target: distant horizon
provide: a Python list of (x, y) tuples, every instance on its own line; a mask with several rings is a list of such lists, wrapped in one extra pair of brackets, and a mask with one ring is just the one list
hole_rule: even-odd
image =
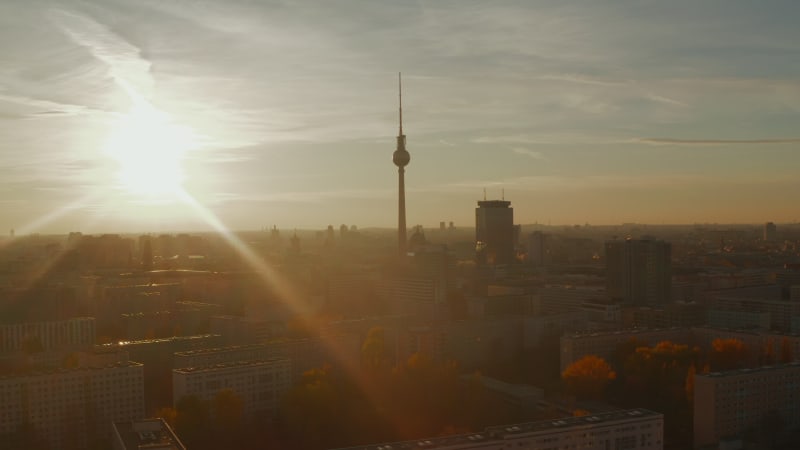
[[(567, 228), (572, 229), (576, 227), (587, 228), (614, 228), (639, 226), (650, 227), (698, 227), (705, 226), (728, 227), (751, 227), (762, 228), (768, 222), (774, 223), (777, 227), (786, 226), (791, 227), (800, 226), (800, 222), (781, 222), (767, 221), (756, 223), (698, 222), (694, 223), (653, 223), (631, 222), (612, 224), (577, 223), (569, 224), (515, 223), (515, 225), (525, 228), (537, 227), (548, 228)], [(15, 233), (14, 238), (19, 238), (33, 236), (67, 236), (72, 233), (95, 236), (102, 235), (174, 235), (181, 234), (262, 233), (269, 233), (272, 228), (271, 225), (256, 229), (232, 229), (222, 232), (217, 230), (187, 229), (174, 229), (153, 231), (121, 230), (80, 230), (37, 232), (23, 234)], [(320, 228), (276, 227), (282, 235), (289, 235), (294, 232), (303, 233), (312, 233), (323, 232), (327, 230), (328, 224)], [(343, 224), (348, 226), (348, 230), (353, 225), (357, 227), (356, 231), (373, 231), (384, 232), (392, 237), (392, 233), (396, 233), (397, 227), (361, 226), (357, 224)], [(459, 225), (454, 223), (454, 231), (475, 230), (475, 225)], [(440, 232), (439, 224), (429, 226), (422, 225), (424, 232)], [(335, 232), (338, 237), (341, 224), (329, 224), (333, 226)], [(414, 227), (422, 224), (415, 224), (408, 227), (408, 235), (414, 234)], [(10, 234), (0, 235), (0, 239), (5, 240), (11, 238)]]

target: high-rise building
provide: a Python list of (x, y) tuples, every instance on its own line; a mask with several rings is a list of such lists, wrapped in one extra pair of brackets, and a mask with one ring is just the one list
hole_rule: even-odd
[(763, 240), (767, 242), (771, 242), (776, 239), (777, 229), (776, 225), (772, 222), (767, 222), (764, 226)]
[(503, 200), (484, 200), (478, 202), (478, 208), (476, 208), (476, 257), (479, 265), (512, 264), (515, 260), (515, 230), (513, 220), (513, 210), (510, 206), (511, 202)]
[(546, 236), (542, 231), (535, 231), (529, 234), (528, 249), (528, 256), (527, 260), (531, 265), (539, 267), (545, 265), (547, 261)]
[(610, 298), (622, 300), (626, 304), (643, 306), (664, 304), (670, 302), (671, 284), (671, 243), (646, 237), (641, 239), (614, 240), (606, 242), (605, 247), (606, 263), (607, 291)]
[(399, 88), (399, 133), (397, 137), (397, 147), (393, 155), (393, 162), (398, 168), (398, 180), (399, 184), (398, 191), (399, 195), (398, 200), (398, 250), (400, 255), (404, 255), (407, 249), (406, 239), (407, 241), (405, 206), (404, 175), (405, 170), (404, 168), (410, 161), (410, 156), (405, 147), (406, 139), (402, 127), (402, 88), (400, 74), (398, 74)]

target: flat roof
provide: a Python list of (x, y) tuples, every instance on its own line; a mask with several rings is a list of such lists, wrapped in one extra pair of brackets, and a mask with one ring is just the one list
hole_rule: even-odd
[(269, 359), (249, 360), (245, 360), (215, 364), (204, 366), (173, 369), (173, 373), (188, 374), (198, 372), (203, 372), (231, 368), (251, 366), (256, 366), (272, 364), (278, 362), (284, 362), (291, 363), (289, 359), (283, 358), (267, 358)]
[(122, 347), (130, 345), (139, 345), (171, 342), (180, 341), (198, 340), (213, 337), (220, 338), (223, 336), (219, 334), (203, 334), (201, 335), (175, 336), (166, 338), (161, 338), (138, 340), (121, 341), (95, 345), (95, 348), (99, 348)]
[(338, 450), (418, 450), (444, 448), (454, 445), (487, 442), (501, 442), (521, 434), (558, 430), (562, 428), (595, 426), (608, 422), (646, 418), (663, 418), (662, 414), (644, 409), (638, 408), (627, 410), (620, 410), (578, 417), (570, 417), (554, 420), (549, 420), (491, 427), (487, 427), (483, 432), (413, 440), (388, 443), (371, 444), (363, 446), (357, 446)]
[(150, 448), (162, 450), (186, 450), (186, 448), (165, 421), (159, 418), (134, 421), (130, 421), (114, 422), (113, 424), (116, 434), (122, 442), (124, 449), (130, 449), (137, 450)]
[(791, 363), (762, 366), (755, 368), (744, 368), (725, 371), (706, 373), (708, 374), (695, 374), (699, 377), (715, 378), (736, 377), (734, 376), (748, 375), (756, 373), (761, 373), (786, 369), (800, 369), (800, 361), (789, 362)]
[(37, 376), (44, 376), (58, 374), (66, 374), (66, 373), (94, 371), (118, 368), (137, 367), (143, 367), (143, 364), (132, 361), (118, 361), (101, 366), (86, 366), (70, 368), (36, 369), (31, 369), (0, 375), (0, 379), (10, 379), (22, 377)]
[(566, 334), (563, 337), (576, 338), (623, 335), (630, 335), (648, 333), (676, 331), (691, 331), (693, 328), (685, 327), (672, 327), (670, 328), (636, 328), (620, 330), (604, 331), (585, 331)]

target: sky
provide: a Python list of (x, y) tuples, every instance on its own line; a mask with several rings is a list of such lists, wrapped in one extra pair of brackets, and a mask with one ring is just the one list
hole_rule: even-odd
[(796, 199), (800, 184), (800, 1), (691, 0), (479, 1), (464, 0), (374, 1), (252, 1), (120, 0), (84, 1), (4, 0), (0, 6), (0, 228), (25, 233), (101, 232), (281, 228), (323, 229), (328, 225), (397, 226), (397, 168), (391, 163), (398, 123), (397, 72), (403, 72), (403, 118), (411, 160), (406, 172), (408, 224), (473, 226), (477, 199), (506, 197), (514, 206), (517, 224), (715, 223), (795, 222), (800, 219)]

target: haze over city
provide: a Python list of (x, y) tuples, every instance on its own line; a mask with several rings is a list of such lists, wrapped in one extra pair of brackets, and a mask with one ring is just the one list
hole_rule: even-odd
[(517, 223), (728, 223), (795, 222), (798, 214), (786, 206), (787, 194), (799, 191), (800, 35), (796, 23), (800, 7), (793, 1), (635, 2), (631, 1), (533, 2), (290, 2), (7, 1), (0, 6), (0, 225), (23, 233), (186, 230), (213, 229), (215, 223), (241, 230), (270, 226), (322, 229), (329, 224), (388, 227), (396, 225), (396, 169), (390, 161), (397, 129), (396, 72), (404, 72), (404, 127), (412, 160), (406, 169), (408, 226), (449, 221), (471, 227), (475, 201), (484, 195), (514, 201)]

